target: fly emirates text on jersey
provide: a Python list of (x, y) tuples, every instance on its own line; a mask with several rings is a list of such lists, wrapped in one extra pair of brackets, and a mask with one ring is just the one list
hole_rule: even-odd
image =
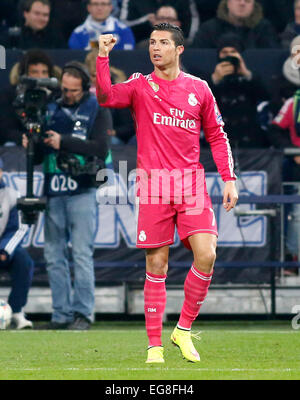
[(183, 119), (185, 112), (182, 110), (171, 108), (170, 111), (171, 116), (163, 115), (159, 113), (155, 112), (153, 115), (153, 123), (157, 125), (161, 125), (172, 126), (180, 127), (186, 129), (192, 129), (196, 127), (196, 121), (193, 119)]

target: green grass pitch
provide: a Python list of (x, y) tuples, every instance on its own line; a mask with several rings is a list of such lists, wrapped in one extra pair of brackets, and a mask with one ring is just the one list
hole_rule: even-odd
[(169, 338), (175, 323), (167, 323), (164, 327), (163, 337), (165, 357), (165, 364), (154, 365), (145, 364), (147, 340), (143, 323), (131, 322), (97, 322), (90, 331), (81, 332), (69, 331), (47, 331), (43, 330), (23, 331), (0, 331), (0, 380), (153, 380), (266, 380), (300, 380), (300, 330), (292, 330), (291, 321), (284, 322), (196, 322), (193, 331), (201, 331), (202, 341), (194, 341), (201, 357), (201, 363), (192, 364), (183, 359), (178, 348), (172, 345)]

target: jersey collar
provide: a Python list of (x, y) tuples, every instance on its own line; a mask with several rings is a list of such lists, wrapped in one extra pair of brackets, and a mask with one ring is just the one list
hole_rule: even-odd
[(181, 80), (183, 76), (183, 72), (181, 70), (180, 72), (176, 79), (170, 81), (165, 79), (159, 78), (155, 73), (155, 71), (154, 70), (151, 74), (153, 81), (159, 83), (161, 85), (171, 85), (175, 84)]

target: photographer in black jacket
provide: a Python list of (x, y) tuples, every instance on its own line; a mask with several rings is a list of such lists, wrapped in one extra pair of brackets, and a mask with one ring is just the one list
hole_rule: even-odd
[(257, 114), (257, 106), (259, 102), (267, 99), (267, 94), (265, 89), (260, 81), (247, 67), (242, 55), (243, 47), (239, 38), (231, 33), (220, 38), (218, 50), (218, 61), (211, 77), (211, 88), (215, 96), (224, 120), (226, 131), (232, 147), (263, 147), (268, 146), (267, 140), (258, 123)]
[[(44, 137), (35, 149), (36, 163), (43, 162), (45, 178), (44, 189), (47, 200), (44, 231), (45, 237), (45, 243), (44, 252), (52, 295), (53, 314), (49, 329), (67, 329), (84, 330), (88, 329), (93, 321), (94, 297), (94, 276), (93, 253), (94, 237), (96, 225), (96, 173), (104, 164), (108, 149), (106, 144), (107, 130), (112, 128), (112, 122), (109, 110), (99, 107), (95, 96), (89, 92), (90, 84), (90, 78), (88, 72), (82, 64), (74, 61), (65, 65), (63, 69), (61, 86), (62, 96), (56, 101), (48, 105), (47, 122)], [(72, 245), (72, 256), (74, 271), (74, 293), (72, 293), (68, 254), (68, 247), (69, 239)], [(28, 137), (23, 134), (23, 146), (28, 147)]]

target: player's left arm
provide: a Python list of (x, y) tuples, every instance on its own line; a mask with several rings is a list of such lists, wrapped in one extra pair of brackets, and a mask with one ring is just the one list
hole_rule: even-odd
[(215, 99), (208, 85), (204, 84), (203, 106), (201, 111), (202, 125), (206, 139), (210, 145), (214, 161), (221, 176), (225, 184), (223, 195), (223, 205), (226, 211), (230, 211), (236, 205), (238, 198), (238, 194), (235, 183), (236, 179), (236, 176), (234, 172), (234, 164), (230, 144), (226, 133), (223, 128), (224, 124), (223, 120)]
[(238, 199), (238, 192), (235, 183), (235, 181), (226, 181), (225, 184), (223, 195), (223, 205), (224, 209), (228, 212), (236, 206)]

